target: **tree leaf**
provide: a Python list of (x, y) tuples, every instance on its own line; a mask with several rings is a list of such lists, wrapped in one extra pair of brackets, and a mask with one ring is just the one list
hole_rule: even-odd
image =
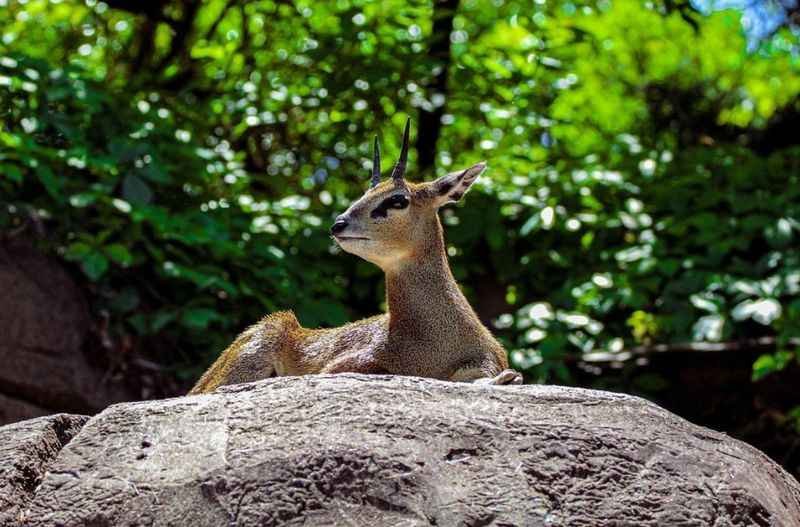
[(0, 174), (4, 177), (16, 183), (21, 183), (23, 180), (23, 176), (21, 170), (17, 166), (10, 164), (0, 164)]
[(188, 308), (183, 311), (181, 317), (181, 323), (185, 326), (192, 329), (204, 329), (208, 327), (209, 323), (220, 318), (216, 311), (208, 308)]
[(110, 259), (121, 266), (126, 267), (132, 263), (133, 257), (126, 247), (117, 243), (106, 246), (103, 250)]
[(61, 183), (60, 179), (56, 177), (50, 167), (42, 163), (37, 167), (36, 172), (38, 178), (45, 188), (48, 194), (58, 201), (61, 201)]
[(108, 268), (109, 263), (106, 257), (102, 254), (98, 252), (91, 252), (83, 258), (82, 268), (87, 276), (93, 281), (97, 281), (104, 275)]
[(123, 181), (122, 193), (125, 200), (130, 203), (137, 204), (147, 204), (151, 202), (153, 194), (149, 186), (140, 178), (133, 174), (128, 174)]

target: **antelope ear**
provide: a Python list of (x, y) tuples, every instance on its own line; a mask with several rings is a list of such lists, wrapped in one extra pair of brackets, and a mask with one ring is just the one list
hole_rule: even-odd
[(487, 162), (483, 161), (464, 170), (453, 172), (439, 178), (431, 183), (431, 188), (433, 193), (435, 206), (439, 207), (446, 204), (459, 201), (477, 179), (480, 174), (485, 170)]

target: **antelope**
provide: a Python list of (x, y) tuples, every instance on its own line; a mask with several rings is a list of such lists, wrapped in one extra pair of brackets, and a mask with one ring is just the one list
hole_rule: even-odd
[(492, 385), (520, 384), (523, 376), (508, 367), (505, 350), (481, 322), (461, 291), (450, 270), (438, 210), (443, 205), (459, 201), (486, 167), (485, 161), (443, 176), (431, 182), (413, 183), (404, 179), (408, 153), (410, 120), (406, 122), (400, 156), (388, 180), (382, 181), (378, 137), (374, 142), (371, 184), (366, 193), (337, 218), (330, 231), (336, 243), (346, 252), (360, 257), (380, 267), (385, 275), (388, 312), (339, 327), (319, 329), (302, 328), (292, 311), (274, 312), (240, 334), (192, 388), (190, 394), (210, 392), (222, 385), (249, 382), (275, 376), (352, 372), (356, 373), (418, 376), (460, 382), (473, 382)]

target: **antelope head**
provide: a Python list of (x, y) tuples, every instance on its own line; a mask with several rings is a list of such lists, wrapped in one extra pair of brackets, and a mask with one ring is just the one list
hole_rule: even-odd
[(377, 135), (374, 142), (373, 163), (370, 188), (342, 214), (338, 216), (330, 231), (342, 249), (377, 265), (385, 271), (400, 267), (424, 255), (437, 245), (431, 242), (441, 237), (441, 227), (437, 213), (440, 206), (459, 201), (487, 166), (484, 161), (465, 169), (450, 173), (431, 182), (415, 183), (404, 180), (408, 153), (410, 125), (410, 118), (405, 127), (400, 155), (388, 179), (382, 180), (380, 166), (380, 151)]

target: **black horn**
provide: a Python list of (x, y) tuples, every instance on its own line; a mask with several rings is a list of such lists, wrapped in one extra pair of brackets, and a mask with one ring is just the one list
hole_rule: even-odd
[(376, 135), (374, 139), (373, 156), (373, 162), (371, 184), (371, 188), (376, 187), (380, 183), (381, 175), (380, 154), (380, 150), (378, 136)]
[(410, 126), (411, 119), (408, 117), (405, 127), (402, 146), (400, 156), (392, 172), (392, 179), (396, 181), (400, 181), (403, 179), (405, 172), (407, 159), (409, 142)]

